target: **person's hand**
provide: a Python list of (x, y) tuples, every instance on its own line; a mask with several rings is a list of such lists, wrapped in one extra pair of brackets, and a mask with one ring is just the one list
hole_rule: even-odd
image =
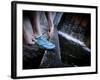
[(50, 31), (49, 33), (49, 37), (50, 39), (53, 35), (53, 31)]
[(51, 28), (49, 32), (48, 31), (49, 37), (50, 38), (53, 36), (54, 32), (54, 28)]

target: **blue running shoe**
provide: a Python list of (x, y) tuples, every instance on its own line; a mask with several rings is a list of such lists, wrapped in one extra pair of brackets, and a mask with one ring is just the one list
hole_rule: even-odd
[(49, 41), (43, 36), (39, 36), (38, 38), (37, 36), (35, 41), (41, 48), (48, 49), (54, 49), (55, 48), (55, 44), (54, 44)]

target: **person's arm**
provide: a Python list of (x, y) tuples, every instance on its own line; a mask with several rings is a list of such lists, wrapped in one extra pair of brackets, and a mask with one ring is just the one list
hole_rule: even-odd
[(53, 35), (54, 27), (52, 16), (52, 12), (47, 12), (45, 13), (46, 15), (49, 27), (49, 37), (51, 37)]

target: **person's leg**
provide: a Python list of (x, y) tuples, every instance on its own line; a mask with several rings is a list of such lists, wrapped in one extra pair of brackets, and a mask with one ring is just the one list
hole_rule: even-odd
[(32, 26), (30, 21), (28, 17), (27, 16), (23, 16), (23, 35), (24, 39), (27, 44), (33, 44), (35, 43), (31, 40), (34, 38), (33, 35)]
[(33, 40), (33, 38), (36, 38), (32, 35), (35, 35), (34, 32), (37, 32), (35, 28), (33, 33), (32, 27), (29, 16), (29, 12), (28, 11), (26, 16), (24, 11), (23, 16), (23, 39), (24, 37), (23, 42), (23, 69), (32, 69), (36, 68), (34, 69), (39, 68), (39, 65), (41, 61), (44, 51), (44, 50), (39, 48), (35, 43)]
[(35, 36), (39, 36), (42, 35), (41, 29), (40, 26), (40, 12), (38, 11), (34, 12), (31, 12), (30, 14), (30, 18), (32, 25), (33, 32), (35, 33)]

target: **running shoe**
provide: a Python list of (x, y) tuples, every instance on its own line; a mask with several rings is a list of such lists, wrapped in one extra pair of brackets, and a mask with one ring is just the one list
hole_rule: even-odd
[(36, 37), (35, 43), (36, 42), (41, 48), (48, 49), (54, 49), (55, 48), (55, 44), (54, 44), (49, 41), (43, 36), (40, 36)]

